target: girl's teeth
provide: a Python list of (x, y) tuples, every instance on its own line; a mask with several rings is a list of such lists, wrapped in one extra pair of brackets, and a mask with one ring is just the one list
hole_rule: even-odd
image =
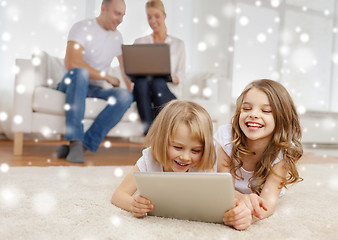
[(262, 127), (262, 125), (254, 123), (248, 123), (247, 126), (250, 127), (258, 127), (258, 128)]
[(181, 166), (185, 166), (189, 164), (184, 164), (176, 161), (176, 163), (180, 165)]

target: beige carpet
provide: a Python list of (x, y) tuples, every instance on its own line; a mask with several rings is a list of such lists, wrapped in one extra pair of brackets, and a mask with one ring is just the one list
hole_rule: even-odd
[(12, 167), (8, 171), (0, 172), (0, 239), (80, 239), (84, 240), (105, 239), (213, 239), (221, 240), (240, 239), (256, 239), (260, 240), (269, 239), (298, 240), (321, 239), (325, 240), (338, 239), (338, 165), (300, 165), (300, 172), (305, 180), (289, 189), (284, 197), (279, 200), (278, 206), (273, 216), (251, 226), (248, 230), (240, 232), (223, 225), (153, 217), (147, 217), (143, 219), (133, 218), (130, 213), (121, 210), (110, 204), (110, 198), (113, 191), (131, 167)]

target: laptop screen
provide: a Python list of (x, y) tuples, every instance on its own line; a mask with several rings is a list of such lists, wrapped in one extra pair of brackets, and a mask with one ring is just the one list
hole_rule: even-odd
[(170, 75), (170, 49), (168, 44), (136, 44), (132, 45), (122, 45), (122, 49), (124, 66), (126, 74), (130, 76), (149, 75), (164, 75), (162, 76)]

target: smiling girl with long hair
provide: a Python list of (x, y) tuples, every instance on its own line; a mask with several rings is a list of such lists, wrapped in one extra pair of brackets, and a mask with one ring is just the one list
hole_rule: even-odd
[[(217, 164), (218, 172), (229, 172), (233, 175), (237, 206), (224, 214), (224, 223), (241, 230), (246, 229), (253, 222), (267, 217), (273, 214), (278, 197), (283, 194), (287, 185), (295, 183), (301, 180), (297, 170), (296, 164), (303, 154), (301, 142), (301, 128), (297, 112), (291, 97), (285, 88), (278, 82), (266, 79), (255, 80), (247, 86), (237, 100), (235, 114), (232, 120), (232, 124), (221, 126), (214, 136), (217, 143)], [(249, 208), (251, 215), (247, 215), (248, 211)]]

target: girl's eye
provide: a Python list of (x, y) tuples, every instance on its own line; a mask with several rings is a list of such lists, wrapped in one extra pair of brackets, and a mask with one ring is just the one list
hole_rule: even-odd
[(269, 110), (263, 110), (264, 113), (271, 113), (273, 111)]
[(194, 150), (193, 148), (192, 152), (196, 154), (200, 153), (202, 151), (200, 150)]
[(178, 150), (182, 150), (182, 147), (178, 146), (174, 146), (174, 148)]
[(248, 111), (252, 109), (249, 108), (242, 108), (243, 111)]

